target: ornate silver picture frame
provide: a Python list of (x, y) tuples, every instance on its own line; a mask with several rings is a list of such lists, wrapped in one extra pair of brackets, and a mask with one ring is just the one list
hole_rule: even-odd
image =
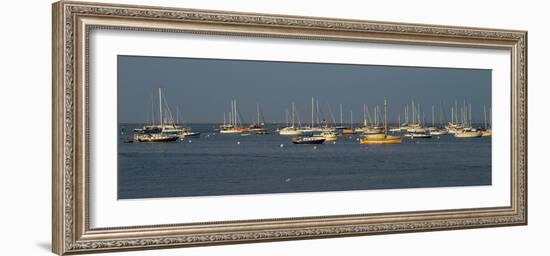
[[(52, 63), (53, 131), (52, 194), (53, 198), (52, 243), (53, 251), (59, 255), (82, 253), (225, 244), (382, 234), (523, 225), (527, 225), (527, 31), (475, 28), (306, 17), (139, 6), (62, 1), (53, 4), (53, 58)], [(157, 225), (96, 228), (90, 226), (91, 211), (89, 187), (90, 155), (90, 109), (88, 104), (91, 97), (102, 97), (89, 94), (89, 65), (93, 60), (89, 58), (90, 31), (103, 30), (145, 31), (162, 33), (188, 33), (250, 37), (378, 43), (388, 44), (457, 47), (509, 50), (511, 54), (510, 79), (511, 131), (510, 142), (510, 205), (478, 208), (369, 213), (364, 214), (303, 216), (299, 217), (188, 223), (177, 223)]]

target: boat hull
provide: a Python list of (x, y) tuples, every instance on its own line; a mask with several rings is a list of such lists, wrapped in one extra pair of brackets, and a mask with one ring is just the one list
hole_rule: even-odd
[(292, 139), (292, 143), (297, 144), (320, 144), (324, 143), (326, 139), (323, 137), (303, 137), (301, 138), (294, 138)]
[(180, 137), (176, 136), (170, 136), (152, 137), (140, 136), (138, 139), (139, 142), (149, 143), (160, 142), (171, 142), (175, 141)]
[(482, 132), (459, 132), (461, 133), (456, 133), (453, 135), (457, 138), (477, 138), (482, 137)]
[(223, 134), (238, 134), (244, 132), (241, 130), (232, 129), (230, 130), (220, 130), (220, 133)]
[(486, 131), (482, 131), (482, 137), (491, 137), (492, 135), (492, 131), (488, 130)]
[(186, 132), (185, 134), (184, 132), (184, 137), (187, 138), (196, 138), (200, 137), (200, 132)]
[(448, 132), (443, 130), (439, 131), (430, 131), (430, 134), (436, 136), (440, 136), (448, 134)]
[(411, 136), (411, 138), (420, 139), (427, 139), (432, 138), (432, 135), (430, 134), (411, 134), (410, 138)]
[(295, 129), (288, 129), (284, 128), (279, 131), (279, 135), (288, 136), (297, 136), (302, 134), (302, 131)]
[(360, 144), (401, 144), (402, 142), (401, 137), (397, 136), (393, 136), (381, 134), (382, 135), (377, 134), (373, 136), (365, 136), (360, 138)]

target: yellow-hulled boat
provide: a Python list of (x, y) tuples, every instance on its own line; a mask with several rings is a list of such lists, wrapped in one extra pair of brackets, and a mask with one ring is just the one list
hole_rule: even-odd
[(396, 136), (388, 135), (387, 133), (388, 129), (387, 124), (387, 101), (385, 97), (384, 100), (384, 133), (368, 134), (365, 135), (360, 138), (360, 144), (401, 144), (401, 136)]
[(368, 134), (370, 135), (365, 135), (360, 138), (360, 144), (399, 144), (403, 141), (401, 141), (401, 136), (395, 136), (383, 134)]

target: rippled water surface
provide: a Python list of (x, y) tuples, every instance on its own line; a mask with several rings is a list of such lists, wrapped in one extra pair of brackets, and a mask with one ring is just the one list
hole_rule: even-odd
[(321, 145), (295, 145), (290, 142), (290, 138), (273, 133), (269, 135), (226, 135), (213, 132), (215, 125), (209, 124), (189, 124), (194, 130), (202, 133), (200, 138), (191, 138), (176, 142), (166, 143), (123, 143), (137, 125), (133, 124), (124, 124), (119, 126), (125, 133), (119, 137), (118, 152), (118, 199), (220, 195), (332, 191), (404, 188), (491, 185), (491, 138), (457, 139), (451, 136), (428, 139), (403, 139), (403, 144), (395, 145), (359, 145), (357, 136), (340, 136), (337, 142), (326, 142)]

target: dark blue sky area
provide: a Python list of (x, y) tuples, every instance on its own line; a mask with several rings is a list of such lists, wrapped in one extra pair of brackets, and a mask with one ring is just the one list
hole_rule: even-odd
[(318, 98), (321, 111), (328, 112), (326, 106), (330, 105), (335, 117), (339, 122), (339, 104), (343, 104), (345, 122), (349, 123), (351, 109), (353, 111), (354, 121), (359, 122), (362, 118), (362, 107), (366, 102), (371, 110), (376, 105), (382, 106), (384, 97), (388, 98), (390, 120), (396, 120), (399, 113), (404, 121), (403, 107), (413, 99), (420, 104), (427, 121), (431, 120), (431, 106), (436, 105), (436, 119), (439, 115), (439, 105), (443, 102), (446, 117), (450, 119), (450, 107), (457, 100), (460, 107), (464, 99), (472, 104), (472, 113), (474, 122), (483, 120), (483, 105), (491, 106), (491, 70), (385, 66), (257, 61), (128, 56), (118, 56), (118, 121), (122, 123), (140, 123), (146, 121), (151, 108), (151, 95), (154, 94), (156, 101), (158, 88), (162, 87), (166, 93), (166, 98), (174, 115), (178, 106), (181, 117), (188, 123), (218, 123), (223, 121), (223, 112), (229, 112), (230, 100), (236, 98), (241, 115), (245, 122), (254, 121), (256, 116), (256, 104), (260, 103), (266, 122), (284, 122), (285, 111), (294, 102), (304, 124), (310, 116), (311, 97)]

